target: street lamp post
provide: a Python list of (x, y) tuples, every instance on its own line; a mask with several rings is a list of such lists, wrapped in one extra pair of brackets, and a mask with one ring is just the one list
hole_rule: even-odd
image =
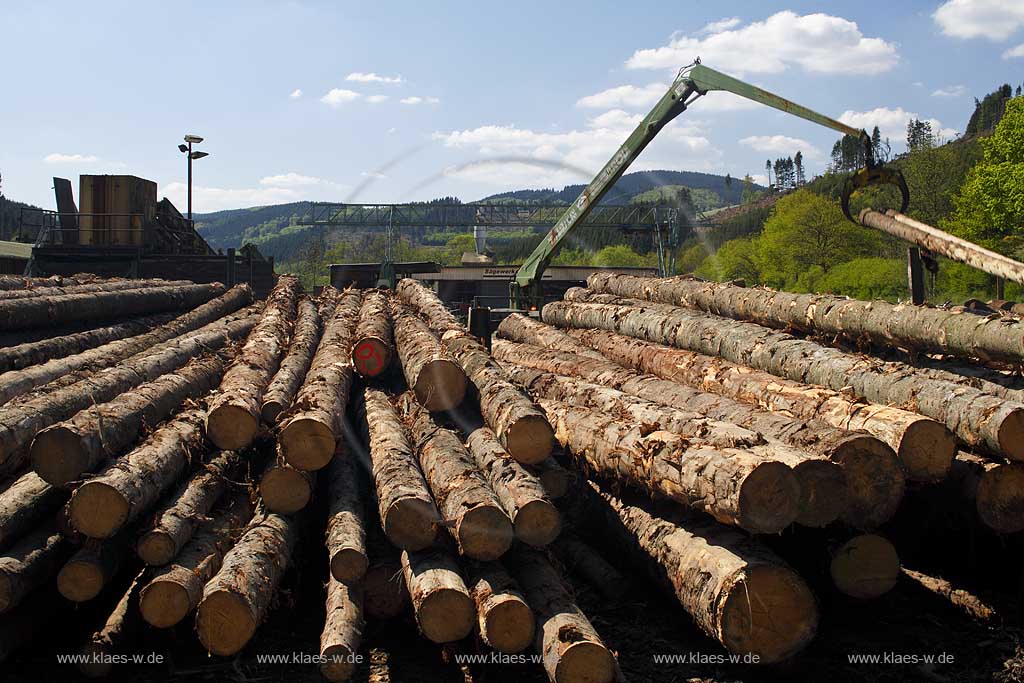
[(199, 136), (189, 134), (184, 136), (184, 139), (187, 144), (179, 144), (178, 149), (187, 156), (187, 187), (188, 205), (187, 210), (189, 223), (192, 224), (192, 161), (208, 156), (208, 153), (200, 151), (193, 151), (192, 147), (193, 143), (198, 144), (203, 142), (203, 138)]

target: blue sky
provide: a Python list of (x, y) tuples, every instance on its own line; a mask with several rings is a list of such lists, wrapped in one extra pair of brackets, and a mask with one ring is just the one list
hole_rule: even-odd
[[(204, 135), (209, 156), (195, 165), (195, 210), (206, 211), (308, 199), (372, 202), (407, 201), (454, 194), (467, 201), (507, 189), (556, 186), (589, 180), (668, 85), (678, 68), (699, 54), (705, 63), (859, 126), (880, 125), (899, 151), (908, 115), (930, 120), (949, 137), (963, 131), (974, 100), (1004, 82), (1024, 82), (1024, 0), (809, 2), (432, 2), (26, 2), (5, 0), (0, 55), (4, 92), (0, 105), (0, 168), (7, 197), (53, 208), (51, 176), (76, 178), (79, 173), (129, 173), (157, 180), (161, 192), (185, 210), (185, 160), (175, 147), (186, 132)], [(802, 150), (812, 173), (824, 169), (835, 134), (807, 122), (712, 92), (665, 129), (634, 165), (633, 170), (656, 168), (761, 175), (765, 160)]]

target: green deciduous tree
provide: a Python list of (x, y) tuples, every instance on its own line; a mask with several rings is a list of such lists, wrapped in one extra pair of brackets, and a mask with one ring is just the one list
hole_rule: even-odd
[(1024, 98), (1013, 98), (1006, 103), (1006, 110), (993, 135), (981, 141), (983, 159), (968, 173), (963, 186), (954, 200), (955, 214), (943, 227), (957, 235), (984, 245), (1003, 253), (1016, 254), (1024, 244), (1024, 237), (1020, 234), (1024, 226)]

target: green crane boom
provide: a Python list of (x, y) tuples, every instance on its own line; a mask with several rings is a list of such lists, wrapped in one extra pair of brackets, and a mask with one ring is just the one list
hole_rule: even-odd
[[(874, 169), (870, 138), (864, 130), (859, 130), (778, 96), (705, 66), (697, 59), (695, 63), (681, 70), (669, 89), (579, 196), (568, 208), (544, 239), (523, 263), (511, 285), (511, 306), (524, 310), (531, 305), (539, 307), (542, 302), (541, 277), (561, 243), (585, 219), (588, 214), (659, 132), (699, 97), (715, 90), (730, 92), (858, 138), (867, 150), (866, 159), (869, 172)], [(872, 178), (863, 178), (858, 187), (881, 181), (893, 181), (892, 172), (883, 174), (875, 170)], [(847, 206), (844, 194), (844, 211)]]

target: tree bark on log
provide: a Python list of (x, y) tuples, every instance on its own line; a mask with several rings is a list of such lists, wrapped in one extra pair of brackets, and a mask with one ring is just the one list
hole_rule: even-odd
[(64, 597), (74, 602), (85, 602), (93, 599), (103, 590), (126, 563), (130, 541), (125, 535), (109, 539), (90, 539), (63, 565), (57, 576), (57, 588)]
[(9, 549), (0, 554), (0, 615), (18, 605), (26, 595), (36, 588), (52, 580), (56, 574), (73, 552), (73, 548), (55, 528), (53, 524), (44, 524), (22, 538)]
[(836, 588), (846, 595), (862, 599), (870, 599), (879, 597), (887, 593), (895, 587), (900, 571), (900, 559), (893, 545), (885, 538), (876, 534), (860, 534), (848, 539), (833, 550), (829, 571)]
[(895, 304), (880, 300), (865, 301), (827, 294), (801, 294), (681, 278), (645, 278), (607, 273), (595, 273), (588, 278), (588, 287), (596, 292), (686, 307), (738, 320), (743, 320), (778, 329), (790, 328), (830, 336), (839, 336), (855, 341), (865, 339), (884, 346), (897, 345), (912, 349), (986, 359), (1024, 360), (1024, 325), (1017, 322), (905, 303)]
[(346, 452), (339, 452), (328, 467), (326, 489), (328, 500), (328, 514), (325, 539), (332, 576), (338, 581), (350, 583), (362, 580), (369, 563), (367, 551), (362, 481), (352, 455)]
[(841, 429), (865, 431), (886, 443), (895, 450), (909, 478), (921, 481), (939, 481), (946, 476), (956, 448), (955, 438), (944, 425), (912, 412), (853, 399), (839, 392), (786, 380), (767, 373), (739, 366), (719, 358), (677, 349), (597, 329), (570, 331), (567, 336), (578, 341), (581, 348), (595, 349), (611, 361), (632, 369), (776, 412), (804, 419), (816, 419)]
[(444, 350), (440, 342), (429, 327), (404, 306), (397, 303), (393, 310), (394, 332), (398, 355), (407, 384), (414, 392), (419, 403), (434, 412), (453, 409), (463, 402), (468, 381), (463, 370)]
[(125, 290), (145, 289), (157, 287), (177, 287), (197, 284), (190, 280), (140, 279), (127, 279), (113, 278), (89, 283), (72, 284), (41, 288), (30, 288), (0, 291), (0, 300), (4, 301), (43, 296), (62, 296), (98, 292), (115, 292)]
[(626, 416), (649, 429), (664, 429), (683, 436), (706, 439), (714, 447), (747, 449), (749, 453), (766, 461), (780, 462), (792, 469), (800, 486), (797, 522), (806, 526), (822, 527), (838, 519), (847, 509), (849, 496), (844, 472), (839, 465), (824, 457), (812, 455), (733, 423), (711, 420), (698, 413), (679, 410), (641, 399), (610, 388), (519, 366), (507, 365), (506, 369), (512, 379), (536, 396), (577, 406), (599, 410), (611, 415)]
[(108, 538), (152, 508), (163, 494), (173, 486), (189, 466), (194, 457), (201, 457), (204, 450), (202, 426), (206, 412), (200, 409), (192, 409), (179, 414), (153, 432), (142, 444), (110, 464), (94, 478), (88, 480), (76, 488), (69, 504), (70, 522), (75, 529), (91, 538)]
[(650, 576), (672, 590), (681, 604), (702, 630), (732, 652), (756, 654), (762, 664), (789, 658), (809, 643), (817, 631), (818, 613), (814, 597), (802, 579), (777, 556), (755, 540), (693, 514), (659, 517), (604, 492), (590, 483), (608, 505), (607, 514), (611, 532), (627, 538), (642, 551)]
[(320, 640), (320, 662), (319, 669), (323, 678), (333, 682), (349, 680), (356, 669), (357, 657), (361, 643), (364, 626), (363, 609), (363, 587), (358, 584), (347, 584), (332, 577), (328, 579), (327, 589), (325, 625)]
[(526, 395), (506, 379), (500, 368), (492, 359), (487, 349), (463, 327), (459, 324), (434, 293), (415, 280), (407, 278), (400, 281), (396, 290), (399, 298), (419, 312), (434, 331), (440, 335), (443, 345), (452, 354), (476, 389), (483, 418), (512, 457), (524, 464), (536, 464), (550, 455), (554, 441), (552, 428)]
[(163, 314), (132, 319), (65, 335), (51, 337), (47, 339), (0, 348), (0, 372), (22, 370), (31, 366), (43, 364), (53, 359), (64, 358), (116, 341), (138, 336), (173, 320), (174, 313)]
[(212, 324), (204, 331), (173, 341), (153, 352), (142, 352), (111, 367), (79, 381), (69, 383), (52, 392), (41, 392), (36, 396), (29, 396), (0, 407), (0, 463), (7, 467), (17, 467), (28, 455), (28, 447), (32, 439), (44, 428), (73, 416), (80, 411), (112, 400), (139, 385), (182, 368), (195, 356), (222, 348), (231, 341), (247, 334), (255, 322), (254, 316), (223, 324)]
[(559, 534), (562, 526), (559, 512), (552, 503), (539, 479), (512, 458), (499, 442), (492, 431), (473, 416), (466, 423), (464, 429), (469, 433), (465, 445), (473, 457), (478, 468), (485, 476), (494, 494), (512, 522), (515, 536), (519, 540), (532, 546), (544, 546), (552, 542)]
[(319, 311), (315, 302), (308, 298), (302, 298), (298, 304), (294, 330), (288, 350), (281, 363), (279, 368), (265, 391), (261, 408), (261, 415), (264, 422), (269, 425), (275, 425), (279, 416), (289, 408), (308, 371), (322, 334), (322, 321), (333, 316), (336, 299), (332, 298), (323, 304)]
[(510, 554), (509, 568), (521, 587), (536, 617), (535, 645), (541, 656), (546, 673), (553, 683), (610, 683), (614, 680), (616, 667), (615, 658), (603, 642), (593, 626), (567, 592), (562, 579), (541, 551), (521, 548)]
[(68, 276), (24, 277), (9, 275), (0, 276), (0, 291), (12, 291), (36, 288), (55, 288), (79, 285), (99, 281), (103, 279), (89, 273), (80, 273)]
[(248, 497), (248, 493), (243, 491), (237, 494), (212, 517), (202, 525), (198, 531), (175, 558), (173, 562), (155, 571), (141, 592), (139, 609), (145, 621), (156, 628), (169, 628), (179, 623), (197, 607), (202, 598), (204, 585), (220, 570), (223, 557), (245, 529), (252, 517), (253, 509)]
[(561, 535), (552, 547), (556, 556), (569, 571), (575, 573), (600, 592), (604, 597), (613, 602), (619, 602), (629, 592), (629, 584), (624, 576), (614, 567), (594, 548), (575, 535), (569, 533)]
[(472, 632), (476, 614), (475, 607), (456, 562), (452, 555), (442, 547), (436, 547), (414, 552), (402, 551), (401, 560), (404, 579), (415, 611), (416, 621), (422, 634), (429, 640), (436, 643), (446, 643), (461, 640)]
[(995, 610), (979, 598), (965, 590), (957, 588), (948, 581), (903, 567), (902, 574), (919, 586), (936, 595), (943, 598), (972, 618), (982, 621), (987, 621), (996, 616)]
[(210, 402), (206, 423), (207, 437), (221, 450), (239, 450), (250, 446), (259, 428), (263, 393), (277, 371), (296, 316), (296, 305), (301, 287), (298, 279), (292, 276), (280, 276), (277, 283), (271, 291), (258, 321), (250, 333), (241, 349), (225, 372), (217, 391)]
[(196, 631), (204, 647), (211, 653), (226, 656), (234, 654), (243, 648), (256, 631), (287, 568), (298, 537), (298, 524), (291, 518), (269, 513), (254, 520), (233, 548), (224, 556), (221, 568), (205, 587), (197, 612)]
[(220, 453), (200, 468), (198, 472), (179, 488), (167, 504), (155, 517), (152, 527), (142, 534), (137, 544), (137, 554), (148, 566), (159, 566), (169, 563), (192, 537), (196, 529), (228, 487), (230, 479), (241, 463), (240, 455), (231, 451)]
[(394, 352), (394, 338), (389, 299), (386, 293), (380, 290), (372, 290), (365, 293), (360, 316), (355, 333), (355, 341), (352, 348), (352, 362), (357, 372), (364, 378), (375, 378), (389, 368)]
[(510, 546), (514, 537), (513, 525), (497, 497), (479, 470), (473, 457), (456, 434), (436, 422), (427, 411), (418, 404), (409, 392), (399, 399), (400, 407), (417, 448), (417, 456), (426, 481), (450, 532), (462, 554), (478, 560), (494, 560), (504, 554)]
[(582, 356), (602, 361), (608, 360), (603, 354), (596, 350), (586, 347), (575, 338), (565, 331), (518, 313), (512, 313), (502, 320), (495, 332), (498, 337), (511, 341), (569, 353), (576, 353)]
[(45, 480), (55, 486), (67, 486), (120, 452), (136, 441), (145, 426), (158, 424), (186, 400), (206, 394), (215, 387), (223, 374), (225, 362), (218, 354), (210, 354), (191, 361), (181, 369), (140, 385), (110, 401), (79, 412), (70, 420), (48, 427), (40, 432), (33, 441), (30, 454), (33, 469)]
[(333, 456), (342, 432), (342, 421), (345, 413), (353, 377), (350, 355), (352, 339), (361, 304), (361, 291), (347, 289), (340, 297), (333, 316), (325, 325), (325, 330), (310, 367), (289, 414), (281, 429), (278, 439), (284, 457), (294, 468), (306, 470), (317, 470), (325, 466)]
[(63, 505), (69, 495), (67, 491), (50, 485), (33, 472), (28, 472), (17, 479), (5, 490), (0, 495), (0, 549), (5, 548), (24, 535)]
[(607, 413), (542, 399), (540, 404), (556, 428), (556, 436), (562, 444), (599, 473), (653, 494), (705, 512), (722, 523), (740, 527), (752, 533), (777, 533), (794, 522), (799, 511), (800, 487), (791, 469), (778, 461), (766, 460), (740, 448), (721, 448), (699, 437), (685, 438), (675, 433), (619, 420)]
[(26, 299), (0, 300), (0, 330), (10, 330), (55, 325), (84, 320), (97, 320), (138, 315), (145, 315), (194, 308), (224, 293), (225, 287), (219, 283), (209, 284), (176, 286), (109, 292), (34, 297)]
[(38, 365), (0, 374), (0, 404), (8, 403), (12, 399), (74, 372), (89, 373), (103, 369), (142, 353), (153, 353), (187, 337), (191, 333), (197, 334), (209, 331), (206, 326), (216, 323), (224, 324), (237, 317), (225, 318), (252, 302), (252, 293), (248, 286), (234, 288), (214, 299), (145, 333), (126, 338), (122, 337), (101, 346), (51, 360)]
[(1011, 463), (992, 462), (971, 454), (958, 451), (951, 470), (950, 481), (958, 484), (965, 498), (973, 502), (978, 515), (984, 524), (998, 533), (1013, 533), (1024, 530), (1024, 463), (1017, 462)]
[(260, 497), (269, 512), (285, 515), (293, 514), (306, 507), (312, 498), (315, 486), (317, 473), (294, 468), (279, 456), (267, 465), (261, 476), (258, 487)]
[(368, 445), (381, 525), (389, 541), (401, 549), (412, 551), (422, 550), (433, 544), (441, 517), (419, 465), (408, 430), (388, 396), (379, 390), (367, 386), (362, 399), (356, 407), (364, 437)]
[(113, 669), (113, 659), (116, 654), (121, 653), (138, 637), (140, 624), (139, 603), (139, 592), (145, 576), (143, 569), (135, 578), (110, 612), (101, 628), (91, 635), (88, 642), (81, 648), (81, 653), (89, 658), (79, 663), (79, 670), (88, 677), (95, 678), (109, 676)]
[(910, 366), (846, 353), (749, 323), (733, 321), (662, 304), (648, 304), (624, 298), (620, 304), (554, 302), (544, 307), (543, 318), (549, 324), (581, 328), (594, 327), (714, 356), (803, 383), (820, 385), (838, 391), (849, 391), (859, 398), (916, 412), (943, 423), (968, 445), (987, 448), (1011, 459), (1024, 459), (1024, 404), (1010, 402), (968, 387), (923, 377)]
[(517, 583), (499, 562), (479, 563), (471, 563), (468, 570), (470, 592), (476, 606), (477, 624), (481, 638), (488, 646), (499, 652), (510, 654), (522, 652), (530, 646), (535, 637), (535, 621), (533, 613)]
[(829, 459), (841, 466), (846, 479), (848, 503), (844, 519), (858, 528), (872, 528), (891, 518), (903, 497), (905, 486), (904, 474), (894, 452), (879, 440), (866, 434), (839, 430), (816, 421), (803, 421), (763, 411), (728, 399), (705, 393), (656, 377), (636, 373), (610, 362), (579, 358), (575, 355), (497, 340), (493, 345), (495, 356), (506, 363), (514, 363), (561, 375), (580, 377), (596, 384), (605, 385), (651, 402), (673, 408), (682, 405), (713, 420), (745, 425), (804, 452)]

